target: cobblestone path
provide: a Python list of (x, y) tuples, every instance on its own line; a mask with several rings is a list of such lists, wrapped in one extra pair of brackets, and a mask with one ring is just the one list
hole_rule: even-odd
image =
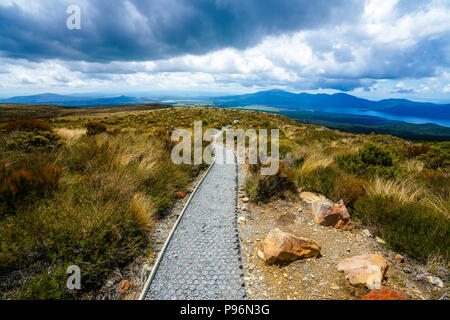
[[(226, 300), (237, 299), (244, 299), (246, 295), (242, 274), (242, 268), (238, 236), (236, 223), (237, 219), (237, 166), (234, 155), (231, 151), (220, 146), (216, 146), (216, 161), (191, 200), (182, 217), (165, 252), (146, 295), (146, 299), (194, 299), (222, 299)], [(221, 157), (226, 154), (227, 159), (233, 159), (232, 163), (224, 164)]]

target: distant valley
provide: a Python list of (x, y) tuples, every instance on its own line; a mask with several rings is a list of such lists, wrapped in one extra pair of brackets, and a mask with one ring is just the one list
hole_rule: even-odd
[(0, 104), (51, 104), (64, 107), (89, 107), (135, 105), (158, 102), (174, 106), (192, 106), (197, 105), (252, 110), (283, 114), (298, 121), (320, 125), (336, 129), (359, 133), (368, 133), (372, 132), (395, 135), (406, 139), (423, 140), (448, 140), (450, 136), (450, 105), (424, 102), (416, 102), (404, 99), (386, 99), (378, 101), (367, 100), (343, 93), (331, 94), (323, 94), (293, 93), (281, 90), (270, 90), (249, 94), (208, 98), (200, 97), (188, 100), (170, 97), (158, 98), (132, 97), (123, 95), (115, 97), (72, 96), (49, 93), (27, 96), (19, 96), (0, 100)]

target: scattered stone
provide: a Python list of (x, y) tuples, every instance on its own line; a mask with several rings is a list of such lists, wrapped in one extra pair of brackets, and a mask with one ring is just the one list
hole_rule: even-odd
[(403, 268), (403, 272), (408, 274), (412, 272), (411, 269), (408, 268), (408, 267), (404, 267), (406, 268)]
[(298, 210), (298, 212), (302, 212), (304, 210), (300, 207), (296, 210)]
[(260, 250), (258, 250), (257, 254), (259, 258), (262, 258), (260, 259), (264, 260), (264, 253)]
[(361, 299), (363, 300), (408, 300), (406, 296), (401, 292), (391, 288), (387, 287), (382, 287), (379, 289), (374, 289), (372, 290)]
[(333, 284), (329, 287), (333, 290), (339, 290), (340, 288), (341, 287), (335, 284)]
[(363, 229), (362, 232), (366, 237), (371, 238), (372, 236), (371, 232), (367, 229)]
[(404, 256), (400, 254), (396, 254), (394, 258), (394, 259), (397, 263), (401, 263), (404, 262), (405, 257)]
[(311, 240), (306, 238), (302, 238), (282, 231), (277, 227), (269, 232), (264, 241), (264, 260), (269, 264), (280, 261), (292, 261), (300, 258), (317, 257), (320, 253), (321, 247)]
[(382, 239), (378, 237), (375, 238), (377, 242), (381, 244), (385, 244), (386, 242)]
[(429, 275), (428, 277), (427, 275), (427, 279), (429, 283), (440, 288), (443, 288), (444, 285), (442, 280), (440, 278), (433, 276)]
[(245, 217), (242, 216), (237, 219), (238, 223), (244, 223), (245, 221)]
[(177, 198), (182, 199), (186, 197), (186, 193), (182, 191), (180, 191), (176, 193)]
[(382, 256), (375, 254), (371, 254), (367, 255), (356, 256), (342, 260), (337, 266), (338, 271), (346, 273), (346, 277), (352, 285), (366, 285), (370, 289), (379, 288), (383, 279), (385, 273), (388, 267), (386, 260)]
[(312, 212), (314, 221), (319, 224), (323, 226), (331, 226), (338, 229), (347, 230), (352, 230), (354, 226), (351, 220), (346, 207), (341, 199), (338, 203), (334, 203), (326, 198), (325, 200), (316, 201), (312, 203)]
[(242, 200), (242, 202), (246, 203), (249, 202), (249, 198), (248, 197), (244, 197)]

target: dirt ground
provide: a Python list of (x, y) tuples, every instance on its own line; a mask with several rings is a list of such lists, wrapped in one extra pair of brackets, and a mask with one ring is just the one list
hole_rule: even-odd
[[(448, 282), (441, 278), (445, 284), (443, 289), (432, 285), (426, 281), (416, 279), (417, 275), (429, 273), (426, 266), (404, 255), (405, 259), (401, 262), (395, 259), (397, 252), (392, 251), (372, 237), (366, 235), (362, 232), (363, 226), (356, 226), (352, 232), (338, 230), (331, 227), (320, 226), (313, 221), (311, 211), (304, 208), (299, 198), (294, 201), (284, 200), (274, 200), (266, 204), (243, 203), (242, 198), (246, 196), (240, 189), (239, 194), (240, 198), (238, 208), (240, 220), (239, 226), (244, 272), (244, 277), (247, 287), (249, 299), (280, 299), (284, 300), (295, 299), (308, 300), (341, 299), (360, 299), (370, 291), (366, 288), (353, 286), (348, 283), (343, 273), (337, 271), (336, 266), (341, 260), (357, 255), (377, 253), (385, 257), (389, 265), (383, 285), (391, 287), (403, 292), (411, 299), (448, 299)], [(280, 264), (268, 265), (258, 256), (258, 251), (263, 251), (263, 242), (266, 234), (275, 227), (295, 235), (311, 239), (321, 246), (321, 256), (317, 258), (302, 259), (281, 265)], [(244, 177), (241, 169), (240, 185)]]

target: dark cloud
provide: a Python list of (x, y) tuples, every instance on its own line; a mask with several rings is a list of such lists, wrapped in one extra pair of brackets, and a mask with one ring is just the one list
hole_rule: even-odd
[(375, 80), (367, 79), (329, 79), (321, 78), (311, 83), (309, 89), (333, 89), (342, 91), (346, 92), (351, 91), (357, 88), (365, 87), (369, 87), (375, 83)]
[(36, 12), (25, 11), (19, 5), (0, 5), (0, 54), (8, 57), (38, 60), (53, 58), (104, 62), (113, 60), (124, 61), (150, 60), (166, 58), (189, 53), (200, 54), (226, 47), (234, 47), (240, 49), (255, 45), (266, 36), (335, 24), (358, 17), (363, 5), (362, 1), (336, 0), (332, 2), (325, 0), (249, 0), (243, 1), (221, 0), (214, 1), (208, 0), (155, 0), (147, 1), (133, 0), (85, 1), (80, 4), (82, 11), (82, 30), (67, 30), (66, 25), (68, 4), (77, 3), (73, 1), (49, 1), (40, 3), (40, 9)]
[(399, 89), (395, 89), (391, 91), (391, 93), (402, 94), (409, 94), (416, 93), (418, 92), (414, 89), (410, 88), (397, 88)]

